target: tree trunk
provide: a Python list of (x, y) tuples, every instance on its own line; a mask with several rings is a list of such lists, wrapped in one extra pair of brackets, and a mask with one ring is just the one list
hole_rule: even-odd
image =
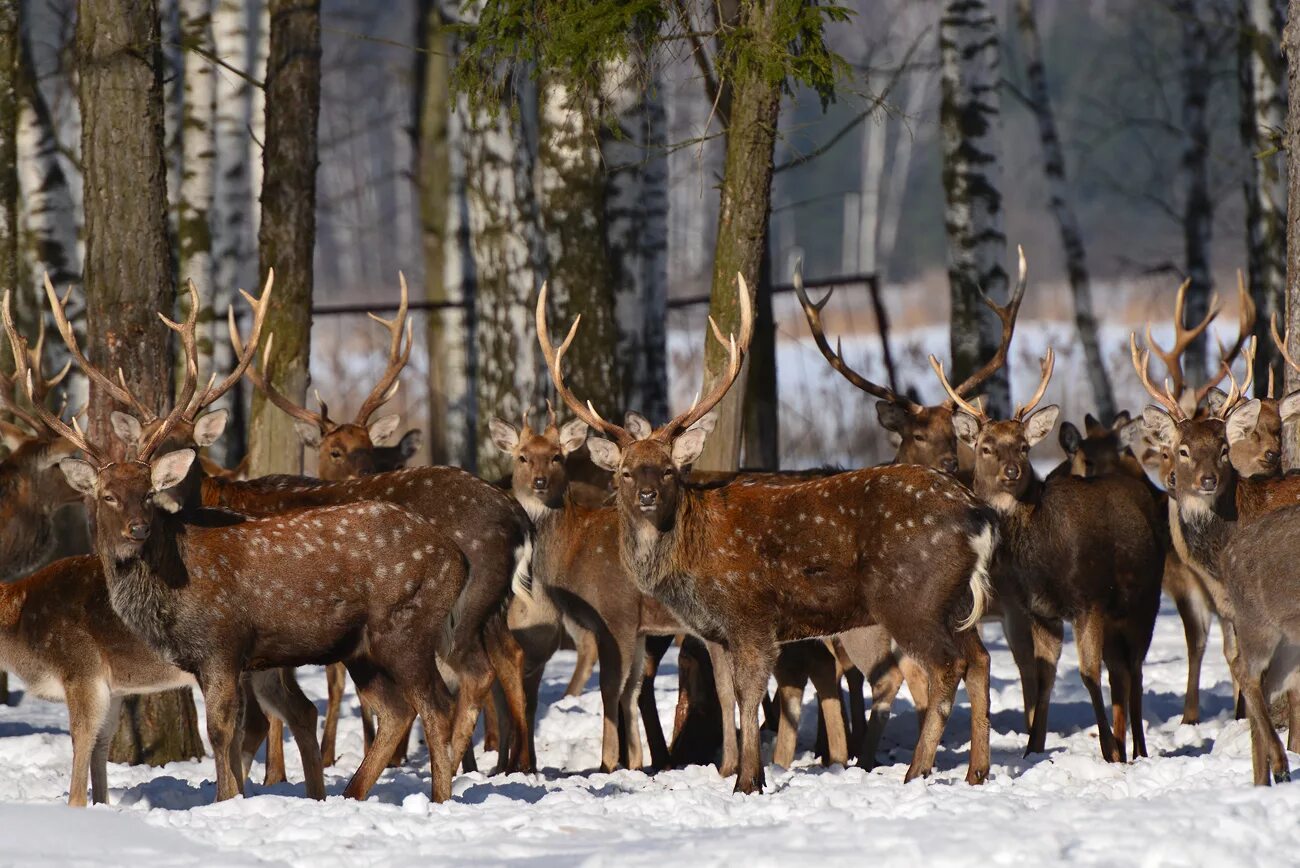
[[(259, 197), (263, 190), (264, 146), (266, 139), (266, 116), (267, 93), (265, 88), (252, 88), (250, 98), (249, 131), (250, 135), (248, 160), (251, 188), (255, 197)], [(252, 51), (251, 74), (258, 81), (266, 82), (268, 74), (268, 60), (270, 48), (270, 10), (271, 0), (248, 0), (256, 9), (253, 35), (251, 41)], [(262, 210), (260, 200), (255, 198), (253, 213), (253, 232), (259, 234)]]
[(183, 99), (184, 63), (181, 45), (181, 33), (179, 0), (156, 0), (160, 22), (160, 45), (161, 51), (164, 111), (164, 146), (167, 169), (166, 179), (170, 228), (174, 242), (177, 235), (182, 173)]
[(775, 327), (772, 300), (772, 270), (770, 266), (770, 251), (764, 251), (755, 292), (755, 330), (753, 348), (748, 360), (747, 391), (744, 402), (744, 467), (772, 471), (780, 469), (780, 444), (777, 365)]
[(566, 376), (572, 388), (607, 418), (618, 418), (624, 409), (617, 349), (618, 340), (612, 285), (612, 268), (606, 243), (606, 179), (601, 157), (596, 119), (602, 112), (600, 105), (581, 105), (568, 88), (544, 77), (539, 88), (539, 127), (537, 173), (538, 206), (546, 244), (548, 299), (556, 326), (582, 315), (582, 327), (566, 356)]
[[(18, 289), (20, 268), (19, 249), (17, 146), (19, 107), (18, 109), (17, 84), (20, 72), (19, 60), (20, 48), (20, 0), (0, 0), (0, 289)], [(12, 371), (12, 354), (5, 352), (0, 363), (0, 371)]]
[[(1000, 50), (998, 21), (985, 0), (947, 0), (940, 24), (941, 100), (940, 114), (951, 305), (950, 378), (959, 383), (996, 352), (1000, 331), (995, 317), (979, 299), (980, 288), (999, 304), (1005, 302), (1009, 280), (1004, 265), (1006, 241), (1003, 227), (1000, 102)], [(1009, 370), (1005, 367), (986, 382), (987, 410), (997, 419), (1010, 414)]]
[(661, 95), (660, 65), (651, 53), (639, 48), (628, 63), (610, 72), (607, 113), (617, 124), (602, 128), (600, 147), (608, 175), (605, 202), (606, 239), (613, 275), (614, 310), (618, 333), (617, 357), (622, 378), (623, 406), (658, 422), (668, 417), (666, 347), (668, 166), (665, 154), (667, 117)]
[[(709, 311), (724, 335), (739, 331), (737, 273), (744, 275), (753, 301), (765, 253), (773, 169), (773, 156), (780, 104), (780, 85), (751, 65), (737, 67), (723, 105), (727, 128), (727, 144), (722, 184)], [(709, 470), (735, 470), (739, 465), (743, 417), (742, 405), (747, 393), (748, 364), (718, 409), (718, 421), (696, 466)], [(750, 34), (751, 50), (760, 56), (764, 51), (785, 49), (773, 44), (778, 0), (756, 0), (740, 7), (733, 25)], [(705, 330), (705, 389), (726, 370), (727, 351)]]
[[(1286, 63), (1288, 109), (1285, 130), (1285, 146), (1289, 154), (1300, 154), (1300, 0), (1289, 0), (1287, 20), (1282, 37), (1283, 51)], [(1286, 256), (1287, 280), (1285, 325), (1289, 332), (1288, 350), (1296, 358), (1300, 358), (1300, 220), (1287, 221)], [(1287, 161), (1287, 207), (1290, 214), (1300, 215), (1300, 158)], [(1292, 468), (1300, 464), (1300, 443), (1297, 438), (1297, 423), (1292, 422), (1287, 425), (1286, 435), (1283, 442), (1285, 467)], [(1285, 390), (1289, 392), (1300, 389), (1300, 373), (1288, 367), (1285, 380)]]
[(1280, 41), (1285, 12), (1283, 0), (1239, 0), (1239, 79), (1241, 87), (1240, 131), (1244, 150), (1250, 162), (1244, 181), (1246, 224), (1248, 285), (1258, 308), (1255, 334), (1257, 338), (1256, 383), (1267, 383), (1271, 372), (1277, 384), (1283, 383), (1284, 364), (1271, 339), (1269, 324), (1273, 315), (1285, 316), (1286, 240), (1286, 174), (1287, 156), (1279, 138), (1286, 124), (1286, 95)]
[[(424, 262), (426, 297), (434, 303), (462, 302), (472, 296), (472, 272), (464, 214), (465, 186), (464, 167), (452, 155), (463, 133), (460, 128), (461, 114), (454, 110), (449, 86), (452, 58), (457, 50), (455, 7), (442, 0), (420, 0), (418, 29), (424, 50), (416, 55), (415, 129), (420, 228)], [(427, 428), (431, 462), (473, 467), (474, 438), (467, 366), (471, 339), (465, 309), (430, 310), (427, 319), (430, 401)]]
[[(200, 308), (197, 337), (199, 369), (203, 378), (215, 372), (214, 353), (217, 342), (217, 310), (224, 312), (230, 301), (234, 288), (218, 288), (214, 282), (210, 219), (214, 198), (215, 118), (216, 78), (214, 66), (208, 58), (215, 53), (212, 25), (213, 0), (180, 0), (180, 30), (182, 50), (183, 92), (181, 135), (182, 165), (177, 217), (178, 274), (181, 282), (192, 279), (199, 288)], [(224, 338), (224, 315), (221, 324)]]
[[(1207, 106), (1211, 81), (1210, 58), (1210, 38), (1205, 21), (1201, 17), (1201, 0), (1178, 0), (1175, 6), (1182, 28), (1182, 62), (1181, 74), (1183, 93), (1181, 113), (1185, 140), (1180, 169), (1184, 187), (1183, 222), (1185, 278), (1191, 282), (1186, 297), (1187, 322), (1198, 323), (1207, 314), (1213, 286), (1210, 268), (1210, 248), (1213, 222), (1213, 205), (1209, 190), (1210, 138), (1207, 115)], [(1196, 387), (1205, 381), (1207, 370), (1207, 335), (1203, 334), (1187, 349), (1183, 364), (1187, 387)]]
[[(266, 334), (274, 334), (273, 386), (291, 400), (304, 404), (309, 373), (320, 89), (320, 0), (270, 0), (269, 56), (267, 65), (264, 161), (259, 238), (259, 275), (263, 278), (272, 267), (276, 274), (273, 300), (264, 326)], [(302, 446), (291, 417), (275, 408), (258, 392), (254, 393), (249, 437), (251, 474), (300, 473), (302, 468)]]
[(478, 473), (489, 480), (509, 473), (510, 463), (489, 440), (488, 425), (493, 415), (514, 421), (524, 409), (540, 405), (549, 382), (538, 348), (533, 318), (541, 250), (537, 242), (535, 201), (533, 195), (533, 162), (525, 126), (533, 108), (526, 103), (517, 110), (503, 110), (494, 116), (475, 111), (468, 116), (465, 140), (465, 167), (469, 224), (475, 265), (476, 373), (477, 430), (476, 441)]
[(1056, 220), (1064, 251), (1073, 300), (1077, 327), (1097, 413), (1108, 424), (1115, 414), (1116, 406), (1099, 339), (1083, 240), (1066, 179), (1065, 160), (1049, 95), (1041, 41), (1037, 26), (1033, 0), (1018, 0), (1018, 20), (1022, 47), (1024, 52), (1030, 105), (1038, 124), (1044, 159), (1044, 173), (1047, 181), (1050, 207)]
[[(211, 218), (213, 271), (211, 292), (215, 314), (220, 319), (236, 288), (254, 289), (257, 283), (255, 238), (252, 221), (255, 202), (249, 163), (251, 144), (249, 130), (253, 87), (244, 79), (223, 70), (216, 75), (216, 110), (214, 121), (215, 175)], [(212, 19), (213, 43), (218, 56), (240, 69), (250, 69), (252, 55), (249, 44), (248, 0), (217, 0)], [(212, 406), (231, 410), (234, 415), (224, 434), (209, 450), (215, 461), (228, 465), (245, 452), (246, 421), (243, 417), (244, 403), (239, 399), (242, 383)], [(228, 371), (234, 360), (229, 341), (222, 335), (213, 337), (212, 364), (217, 371)]]
[[(171, 308), (174, 286), (168, 237), (161, 66), (157, 6), (152, 0), (81, 0), (78, 11), (77, 37), (86, 231), (85, 279), (90, 360), (105, 371), (125, 370), (134, 393), (161, 414), (169, 402), (171, 377), (167, 331), (156, 315)], [(112, 761), (157, 764), (202, 756), (193, 701), (188, 689), (128, 700), (110, 757)], [(116, 443), (108, 420), (112, 402), (96, 388), (90, 393), (89, 436), (98, 443)]]

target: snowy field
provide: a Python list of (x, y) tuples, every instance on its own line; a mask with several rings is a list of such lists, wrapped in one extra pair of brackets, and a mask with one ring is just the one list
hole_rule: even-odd
[[(1172, 606), (1165, 606), (1146, 666), (1145, 718), (1152, 757), (1124, 767), (1101, 762), (1090, 708), (1079, 680), (1072, 641), (1066, 647), (1054, 696), (1047, 754), (1022, 760), (1020, 692), (1011, 658), (996, 626), (984, 628), (993, 658), (993, 767), (990, 782), (974, 789), (963, 782), (968, 746), (964, 693), (948, 728), (936, 775), (926, 782), (902, 783), (917, 719), (902, 697), (886, 737), (891, 764), (868, 774), (854, 768), (821, 769), (806, 751), (790, 770), (769, 768), (769, 794), (737, 797), (711, 767), (665, 772), (653, 778), (640, 772), (590, 773), (598, 762), (600, 720), (594, 682), (580, 699), (562, 698), (574, 655), (564, 652), (548, 668), (537, 738), (543, 773), (496, 778), (462, 774), (449, 804), (430, 805), (424, 749), (415, 753), (412, 767), (386, 772), (369, 800), (361, 804), (333, 795), (322, 805), (304, 799), (296, 753), (288, 747), (290, 784), (267, 789), (250, 784), (248, 797), (214, 806), (211, 760), (156, 769), (109, 766), (112, 807), (64, 808), (71, 751), (64, 707), (27, 698), (19, 707), (0, 709), (0, 864), (252, 865), (415, 865), (528, 863), (532, 865), (928, 864), (1285, 865), (1300, 859), (1300, 785), (1258, 789), (1250, 787), (1249, 736), (1244, 722), (1230, 721), (1230, 688), (1215, 629), (1202, 682), (1205, 723), (1194, 727), (1179, 724), (1186, 667), (1181, 627)], [(354, 707), (341, 728), (342, 765), (326, 774), (329, 791), (337, 795), (360, 758), (361, 730)], [(657, 696), (662, 719), (669, 724), (675, 696), (673, 657), (667, 658)], [(310, 695), (324, 697), (322, 672), (309, 670), (302, 679)], [(811, 743), (811, 694), (804, 721), (804, 745)]]

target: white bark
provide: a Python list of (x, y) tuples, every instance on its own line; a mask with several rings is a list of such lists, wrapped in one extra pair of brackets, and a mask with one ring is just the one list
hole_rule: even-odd
[[(1000, 334), (995, 318), (979, 300), (980, 287), (994, 300), (1005, 302), (1009, 281), (1004, 265), (1006, 241), (1003, 227), (1000, 101), (1000, 29), (995, 15), (984, 0), (948, 0), (940, 24), (940, 52), (943, 99), (941, 114), (950, 288), (952, 298), (951, 365), (958, 382), (995, 352)], [(1005, 417), (1011, 411), (1006, 367), (985, 383), (989, 412), (995, 417)]]
[[(248, 164), (250, 171), (250, 182), (253, 195), (252, 227), (253, 237), (256, 238), (260, 224), (260, 197), (262, 186), (263, 164), (262, 153), (265, 140), (265, 91), (261, 88), (252, 88), (249, 121), (251, 134), (249, 144)], [(252, 37), (252, 55), (250, 72), (254, 79), (262, 82), (266, 80), (270, 25), (269, 0), (249, 0), (256, 8), (256, 23)]]
[[(905, 198), (908, 176), (918, 133), (914, 126), (904, 122), (897, 131), (890, 161), (890, 169), (883, 194), (877, 245), (877, 260), (881, 267), (888, 269), (894, 251)], [(914, 75), (905, 90), (903, 105), (903, 116), (906, 121), (918, 118), (933, 81), (932, 73), (919, 73)]]
[(888, 127), (887, 117), (882, 113), (880, 118), (868, 118), (862, 125), (862, 137), (860, 145), (861, 177), (857, 224), (858, 231), (855, 265), (860, 272), (870, 274), (878, 270), (879, 237), (881, 210), (883, 195), (882, 189)]
[(182, 147), (184, 58), (180, 44), (181, 38), (179, 0), (158, 0), (164, 97), (164, 147), (167, 166), (167, 191), (170, 223), (173, 239), (177, 230), (182, 170)]

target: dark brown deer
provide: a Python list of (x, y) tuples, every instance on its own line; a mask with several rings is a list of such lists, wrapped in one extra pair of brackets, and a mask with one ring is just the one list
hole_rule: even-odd
[[(1054, 405), (1037, 408), (1050, 382), (1055, 354), (1048, 348), (1037, 392), (1006, 421), (995, 421), (954, 392), (934, 355), (929, 359), (941, 383), (959, 408), (953, 417), (956, 432), (975, 452), (974, 492), (1000, 514), (1003, 541), (993, 573), (1001, 604), (1029, 616), (1034, 654), (1016, 653), (1017, 661), (1034, 660), (1034, 701), (1028, 708), (1030, 735), (1026, 754), (1045, 750), (1048, 707), (1062, 637), (1062, 620), (1069, 619), (1074, 626), (1082, 680), (1092, 700), (1104, 759), (1125, 762), (1126, 729), (1131, 722), (1135, 756), (1146, 756), (1142, 717), (1142, 664), (1150, 643), (1159, 606), (1160, 580), (1164, 560), (1159, 511), (1144, 482), (1123, 475), (1085, 479), (1065, 475), (1044, 485), (1029, 463), (1029, 450), (1049, 434), (1060, 410)], [(1110, 675), (1114, 729), (1108, 728), (1099, 679), (1103, 660)]]
[(763, 788), (763, 772), (759, 750), (758, 711), (780, 643), (832, 635), (877, 623), (926, 668), (932, 699), (907, 778), (929, 774), (959, 680), (965, 676), (972, 705), (972, 743), (968, 782), (980, 783), (988, 774), (988, 656), (974, 629), (988, 597), (986, 569), (997, 540), (993, 516), (950, 477), (927, 468), (900, 465), (839, 474), (815, 481), (779, 486), (745, 481), (703, 491), (682, 483), (681, 470), (698, 458), (706, 433), (691, 426), (717, 405), (740, 373), (753, 325), (752, 305), (743, 278), (739, 278), (741, 338), (726, 340), (712, 323), (713, 336), (729, 348), (728, 369), (703, 399), (643, 439), (608, 421), (574, 395), (564, 383), (561, 360), (576, 335), (577, 320), (558, 349), (551, 344), (545, 318), (545, 288), (540, 292), (536, 315), (539, 339), (556, 390), (576, 416), (613, 440), (588, 440), (594, 462), (615, 474), (621, 559), (641, 591), (661, 602), (695, 633), (726, 648), (740, 709), (741, 756), (735, 791), (749, 793)]
[[(200, 506), (193, 449), (182, 449), (155, 456), (196, 394), (195, 337), (198, 303), (191, 284), (192, 312), (183, 326), (162, 318), (180, 336), (187, 360), (185, 378), (173, 410), (132, 456), (119, 461), (39, 404), (35, 409), (43, 422), (82, 451), (86, 459), (65, 459), (60, 465), (70, 484), (90, 501), (97, 549), (113, 610), (153, 649), (196, 678), (204, 694), (209, 735), (216, 763), (218, 800), (242, 792), (242, 760), (235, 735), (241, 707), (240, 673), (344, 660), (380, 721), (376, 742), (349, 783), (344, 795), (362, 799), (376, 780), (403, 729), (418, 712), (429, 734), (433, 800), (450, 798), (451, 768), (447, 751), (449, 698), (434, 661), (442, 628), (468, 579), (464, 555), (429, 522), (389, 503), (357, 503), (255, 519)], [(321, 775), (313, 707), (310, 730), (295, 733), (309, 779)], [(5, 296), (4, 324), (31, 396), (25, 342), (13, 328)], [(250, 349), (255, 346), (270, 298), (265, 296), (257, 304)]]

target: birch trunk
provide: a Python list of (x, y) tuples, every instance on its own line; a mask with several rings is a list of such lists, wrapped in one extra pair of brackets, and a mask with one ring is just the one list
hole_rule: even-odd
[[(1300, 0), (1288, 0), (1288, 14), (1282, 37), (1283, 55), (1286, 61), (1287, 103), (1284, 143), (1289, 153), (1300, 154)], [(1289, 332), (1289, 352), (1296, 358), (1300, 358), (1300, 221), (1292, 220), (1287, 222), (1286, 255), (1287, 280), (1285, 324)], [(1290, 214), (1300, 214), (1300, 159), (1287, 162), (1287, 206)], [(1300, 443), (1297, 438), (1297, 423), (1289, 422), (1283, 442), (1285, 467), (1292, 468), (1300, 464)], [(1287, 367), (1285, 388), (1288, 393), (1300, 389), (1300, 373)]]
[[(999, 25), (986, 0), (947, 0), (941, 21), (939, 41), (942, 99), (940, 113), (951, 304), (950, 375), (958, 383), (996, 352), (999, 335), (996, 319), (979, 300), (980, 288), (1000, 304), (1006, 301), (1009, 280), (1004, 265), (1006, 240), (1003, 226), (1000, 100), (1000, 64)], [(1006, 366), (987, 381), (985, 387), (990, 415), (1004, 419), (1010, 412), (1009, 378)]]
[(1281, 384), (1285, 367), (1268, 333), (1272, 315), (1285, 316), (1286, 268), (1286, 193), (1287, 153), (1279, 142), (1286, 125), (1286, 103), (1285, 74), (1280, 43), (1285, 13), (1283, 0), (1239, 0), (1239, 77), (1241, 88), (1240, 138), (1250, 163), (1244, 181), (1248, 284), (1258, 310), (1256, 326), (1257, 345), (1256, 370), (1257, 382), (1267, 382), (1270, 371)]
[[(1210, 145), (1207, 106), (1211, 81), (1210, 58), (1210, 37), (1201, 14), (1201, 0), (1178, 0), (1175, 6), (1182, 28), (1182, 94), (1181, 120), (1185, 139), (1180, 169), (1184, 193), (1182, 227), (1184, 240), (1185, 278), (1191, 282), (1187, 292), (1186, 315), (1188, 322), (1199, 322), (1207, 313), (1212, 290), (1212, 278), (1210, 270), (1210, 249), (1214, 208), (1209, 191), (1209, 167)], [(1184, 376), (1189, 388), (1205, 381), (1207, 369), (1207, 336), (1203, 335), (1191, 344), (1184, 357)]]
[[(259, 276), (276, 269), (275, 292), (265, 324), (266, 334), (275, 334), (273, 385), (293, 402), (305, 402), (310, 350), (317, 164), (321, 49), (319, 0), (270, 0), (269, 54), (267, 63), (264, 168), (265, 183), (261, 193), (262, 217), (259, 230)], [(249, 438), (251, 475), (302, 472), (302, 446), (290, 417), (273, 407), (259, 391), (253, 397)]]
[(582, 104), (567, 87), (543, 77), (539, 90), (539, 147), (536, 171), (539, 209), (546, 244), (548, 296), (554, 323), (568, 323), (581, 314), (584, 323), (566, 357), (566, 372), (576, 393), (591, 401), (606, 418), (617, 418), (624, 409), (619, 366), (611, 264), (606, 250), (606, 187), (597, 127), (602, 106)]
[(164, 109), (164, 135), (167, 170), (166, 179), (170, 227), (174, 240), (178, 228), (183, 152), (183, 96), (184, 64), (181, 37), (179, 0), (155, 0), (159, 17)]
[(1043, 154), (1050, 208), (1056, 220), (1064, 252), (1078, 330), (1096, 411), (1107, 422), (1114, 417), (1116, 406), (1099, 339), (1084, 244), (1077, 217), (1069, 193), (1064, 156), (1049, 95), (1040, 36), (1037, 28), (1034, 0), (1018, 0), (1017, 10), (1022, 49), (1024, 53), (1030, 105), (1038, 125)]
[[(17, 146), (18, 122), (18, 89), (20, 42), (20, 0), (0, 0), (0, 288), (0, 292), (18, 287), (20, 267), (19, 248)], [(0, 370), (12, 370), (12, 355), (6, 352), (0, 363)]]
[(197, 338), (199, 369), (203, 377), (217, 372), (214, 363), (217, 318), (214, 311), (224, 311), (234, 289), (224, 288), (219, 299), (214, 281), (210, 219), (214, 200), (216, 75), (212, 62), (202, 55), (213, 56), (215, 49), (212, 28), (213, 0), (180, 0), (180, 26), (183, 74), (182, 129), (182, 164), (177, 219), (178, 274), (181, 287), (186, 279), (194, 280), (199, 289), (200, 307)]
[[(878, 270), (886, 271), (891, 263), (906, 195), (907, 185), (913, 152), (915, 148), (917, 135), (907, 128), (902, 128), (896, 135), (890, 163), (890, 170), (886, 179), (878, 234), (877, 251)], [(904, 92), (903, 117), (909, 119), (918, 118), (933, 80), (930, 73), (917, 73)], [(886, 118), (886, 129), (890, 121)]]
[[(267, 96), (265, 88), (252, 88), (249, 122), (250, 137), (248, 162), (254, 201), (252, 228), (255, 236), (260, 235), (261, 215), (262, 211), (260, 197), (263, 189), (264, 149), (266, 138), (266, 110)], [(270, 7), (272, 0), (248, 0), (255, 8), (255, 25), (251, 43), (252, 51), (251, 74), (258, 81), (266, 82), (268, 74), (268, 60), (270, 49)]]
[[(127, 0), (80, 0), (76, 34), (85, 183), (87, 339), (90, 360), (105, 371), (128, 371), (133, 392), (161, 414), (169, 403), (171, 374), (167, 329), (158, 321), (157, 312), (169, 309), (175, 293), (169, 242), (159, 24), (156, 3)], [(157, 765), (203, 755), (195, 709), (189, 689), (127, 699), (109, 759)], [(116, 443), (108, 424), (112, 401), (96, 387), (89, 408), (89, 436), (97, 443)]]

